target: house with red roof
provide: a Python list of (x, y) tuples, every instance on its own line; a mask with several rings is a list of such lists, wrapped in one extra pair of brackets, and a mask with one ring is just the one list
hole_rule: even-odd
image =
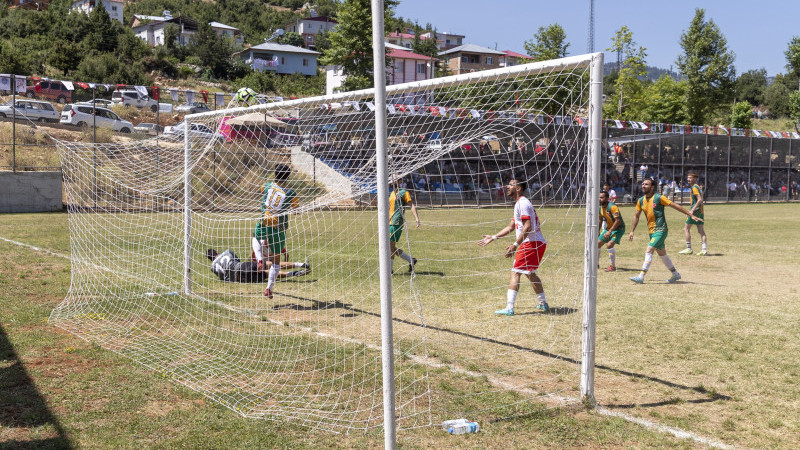
[[(387, 84), (391, 85), (430, 79), (434, 77), (434, 70), (436, 59), (425, 55), (418, 54), (398, 45), (386, 43), (385, 48), (387, 56), (391, 59), (392, 64), (387, 67)], [(326, 93), (331, 94), (342, 85), (346, 77), (342, 72), (340, 66), (326, 66)]]
[(503, 50), (502, 53), (504, 53), (506, 56), (500, 58), (500, 67), (507, 67), (534, 62), (535, 60), (534, 58), (528, 55), (521, 54), (510, 50)]

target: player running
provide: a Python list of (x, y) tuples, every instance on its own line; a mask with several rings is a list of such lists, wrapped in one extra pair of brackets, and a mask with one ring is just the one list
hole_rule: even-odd
[(616, 264), (615, 266), (616, 254), (615, 245), (620, 244), (625, 231), (625, 224), (620, 213), (619, 207), (609, 200), (609, 193), (605, 190), (599, 193), (600, 213), (600, 222), (605, 225), (605, 229), (601, 231), (598, 237), (598, 250), (606, 244), (610, 261), (610, 265), (604, 270), (608, 272), (616, 271)]
[(390, 249), (392, 273), (394, 270), (394, 259), (396, 255), (400, 257), (409, 263), (409, 272), (413, 272), (418, 259), (410, 256), (397, 247), (397, 243), (400, 239), (405, 221), (404, 214), (404, 210), (406, 206), (410, 206), (411, 211), (415, 218), (416, 227), (420, 228), (420, 219), (416, 207), (413, 202), (410, 193), (405, 189), (399, 189), (395, 183), (389, 197), (389, 207), (390, 225), (389, 229), (390, 241)]
[[(696, 216), (704, 220), (704, 209), (703, 205), (704, 201), (700, 188), (697, 184), (698, 176), (697, 172), (691, 171), (687, 174), (688, 183), (691, 187), (691, 206), (689, 211)], [(701, 237), (702, 246), (701, 251), (696, 254), (704, 257), (707, 253), (707, 238), (704, 229), (704, 222), (694, 221), (691, 217), (687, 217), (684, 229), (684, 233), (686, 240), (686, 248), (678, 253), (689, 255), (693, 253), (691, 246), (691, 226), (696, 224), (697, 230)]]
[(542, 234), (538, 217), (533, 205), (524, 195), (527, 185), (525, 181), (511, 180), (506, 187), (508, 196), (514, 198), (515, 202), (513, 217), (510, 224), (494, 235), (484, 235), (477, 245), (484, 246), (510, 233), (511, 230), (516, 230), (516, 240), (506, 248), (506, 258), (515, 257), (507, 293), (507, 308), (495, 311), (495, 314), (513, 316), (515, 302), (520, 286), (521, 273), (527, 275), (540, 302), (535, 308), (543, 312), (548, 312), (550, 309), (546, 299), (541, 280), (536, 273), (546, 249), (546, 241)]
[[(258, 270), (258, 263), (254, 261), (242, 262), (232, 250), (228, 249), (219, 254), (215, 249), (207, 249), (207, 258), (212, 261), (210, 268), (218, 276), (221, 281), (248, 283), (263, 283), (265, 276), (265, 270)], [(290, 272), (280, 271), (276, 277), (280, 279), (303, 276), (309, 273), (311, 269), (307, 259), (304, 263), (292, 262), (280, 262), (280, 268), (287, 269), (295, 268), (300, 270), (294, 270)], [(272, 262), (267, 260), (266, 264), (271, 267)]]
[(695, 216), (684, 208), (672, 202), (665, 196), (655, 193), (655, 185), (652, 178), (647, 177), (642, 180), (642, 190), (644, 194), (636, 203), (636, 211), (629, 238), (631, 242), (634, 237), (634, 232), (638, 224), (641, 213), (644, 211), (647, 219), (650, 239), (646, 250), (644, 263), (639, 276), (629, 278), (636, 283), (642, 283), (652, 261), (654, 251), (658, 253), (666, 267), (673, 273), (666, 283), (673, 283), (681, 279), (681, 276), (668, 256), (665, 249), (665, 242), (668, 235), (667, 221), (664, 212), (664, 207), (669, 206), (697, 221), (702, 222), (701, 218)]
[(285, 233), (288, 223), (288, 213), (290, 209), (298, 208), (299, 204), (296, 194), (293, 190), (286, 187), (292, 170), (286, 164), (278, 164), (274, 170), (274, 181), (266, 183), (262, 189), (263, 195), (261, 202), (261, 213), (262, 219), (257, 223), (252, 242), (252, 248), (256, 258), (258, 270), (265, 270), (264, 256), (272, 263), (268, 271), (268, 280), (264, 295), (269, 298), (273, 298), (273, 288), (280, 269), (280, 256), (284, 250), (286, 238)]

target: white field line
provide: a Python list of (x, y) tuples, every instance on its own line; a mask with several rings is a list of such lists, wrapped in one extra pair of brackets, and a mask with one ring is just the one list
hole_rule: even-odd
[[(453, 364), (444, 363), (434, 358), (405, 354), (412, 360), (419, 364), (434, 368), (447, 368), (454, 373), (478, 378), (486, 377), (490, 383), (502, 389), (512, 391), (542, 399), (547, 403), (559, 405), (578, 403), (579, 398), (553, 395), (542, 395), (529, 388), (521, 388), (496, 376), (468, 370)], [(710, 447), (722, 449), (733, 449), (734, 447), (678, 428), (662, 425), (654, 422), (599, 406), (595, 410), (599, 414), (622, 419), (642, 426), (648, 429), (675, 436), (682, 439), (690, 439), (696, 442)], [(344, 337), (316, 331), (309, 327), (294, 327), (304, 332), (325, 338), (332, 338), (348, 343), (362, 345), (374, 351), (381, 351), (381, 347), (377, 345), (363, 342), (356, 339)], [(61, 258), (72, 259), (67, 255), (9, 239), (0, 236), (0, 240), (19, 246), (27, 248)], [(243, 313), (264, 321), (265, 318), (254, 313), (250, 310), (238, 308), (198, 296), (192, 296), (206, 301), (234, 312)], [(265, 319), (270, 323), (281, 326), (285, 326), (284, 322), (271, 319)]]

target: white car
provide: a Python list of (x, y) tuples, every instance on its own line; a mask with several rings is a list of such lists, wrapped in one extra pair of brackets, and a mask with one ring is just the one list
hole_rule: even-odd
[(146, 95), (144, 95), (135, 90), (117, 90), (112, 93), (112, 102), (116, 104), (121, 104), (127, 106), (134, 106), (140, 108), (147, 108), (154, 112), (158, 110), (159, 106), (158, 101)]
[(76, 102), (76, 104), (85, 104), (92, 105), (93, 103), (98, 107), (103, 107), (108, 108), (110, 109), (114, 104), (112, 101), (104, 99), (96, 99), (94, 100), (90, 100), (86, 101)]
[(8, 117), (10, 118), (14, 116), (14, 110), (16, 110), (16, 117), (19, 119), (37, 120), (41, 122), (59, 122), (59, 113), (49, 102), (36, 100), (26, 100), (17, 100), (13, 109), (12, 102), (8, 102), (0, 106), (0, 117)]
[(61, 116), (60, 123), (84, 127), (89, 127), (96, 123), (97, 127), (107, 128), (124, 133), (131, 133), (134, 128), (132, 123), (122, 119), (115, 113), (109, 109), (100, 107), (94, 107), (95, 117), (92, 116), (93, 108), (91, 105), (81, 104), (74, 104), (70, 105), (66, 105), (62, 111)]
[[(216, 132), (209, 127), (205, 125), (197, 123), (191, 123), (190, 126), (189, 136), (194, 138), (217, 139), (222, 139), (225, 137), (221, 134)], [(182, 122), (174, 126), (167, 126), (164, 130), (164, 137), (182, 138), (184, 135), (185, 123)]]
[(134, 131), (135, 131), (150, 135), (158, 135), (159, 133), (163, 133), (164, 129), (163, 127), (154, 123), (140, 123), (134, 127)]

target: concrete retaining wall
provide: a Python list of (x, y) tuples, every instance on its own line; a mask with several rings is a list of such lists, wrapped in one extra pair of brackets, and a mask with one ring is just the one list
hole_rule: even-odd
[(21, 213), (55, 211), (63, 209), (62, 192), (62, 172), (0, 172), (0, 213)]

